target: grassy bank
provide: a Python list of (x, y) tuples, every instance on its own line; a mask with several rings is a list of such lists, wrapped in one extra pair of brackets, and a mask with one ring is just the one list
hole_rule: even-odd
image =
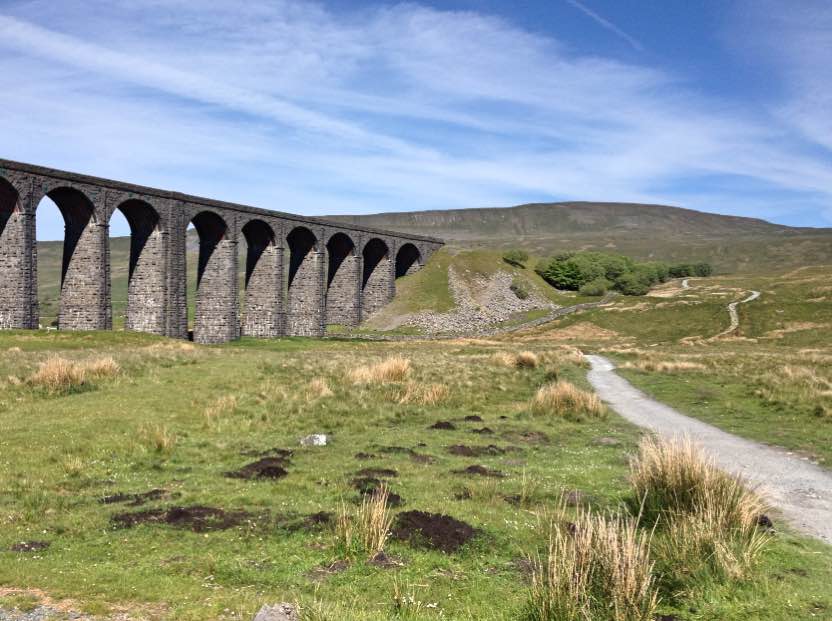
[[(546, 549), (543, 519), (565, 491), (580, 490), (579, 501), (601, 511), (621, 508), (632, 492), (627, 481), (627, 455), (634, 450), (638, 432), (615, 416), (599, 417), (570, 400), (559, 411), (540, 404), (539, 388), (560, 380), (586, 389), (585, 368), (572, 347), (546, 340), (517, 343), (466, 340), (396, 344), (305, 340), (245, 341), (220, 347), (202, 347), (150, 337), (115, 333), (71, 334), (0, 333), (0, 429), (0, 588), (42, 589), (54, 599), (71, 598), (77, 608), (97, 615), (129, 608), (135, 619), (249, 619), (263, 602), (299, 601), (314, 611), (317, 601), (330, 612), (309, 618), (518, 619), (530, 601), (527, 556)], [(659, 610), (686, 619), (812, 619), (832, 607), (830, 557), (827, 548), (779, 529), (751, 577), (703, 585), (688, 594), (664, 597)], [(373, 477), (402, 498), (392, 517), (414, 510), (446, 515), (474, 528), (474, 536), (456, 549), (431, 549), (429, 537), (393, 538), (384, 546), (388, 561), (372, 563), (336, 538), (338, 514), (354, 514)], [(77, 366), (66, 382), (43, 382), (43, 363), (58, 356)], [(298, 439), (314, 432), (331, 434), (327, 447), (300, 447)], [(43, 550), (9, 551), (21, 542), (49, 544)], [(29, 592), (0, 598), (0, 607), (23, 602)], [(251, 466), (265, 459), (274, 469), (259, 477)], [(438, 421), (451, 423), (451, 429), (433, 428)]]

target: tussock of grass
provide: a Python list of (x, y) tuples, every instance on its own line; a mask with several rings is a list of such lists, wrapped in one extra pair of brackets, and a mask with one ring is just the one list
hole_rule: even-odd
[(635, 362), (628, 362), (622, 365), (622, 368), (633, 369), (649, 372), (667, 373), (670, 374), (682, 372), (697, 371), (704, 371), (708, 368), (701, 363), (686, 361), (670, 361), (648, 360), (642, 360)]
[(27, 383), (32, 387), (41, 388), (53, 393), (68, 392), (79, 389), (94, 380), (99, 380), (117, 375), (121, 371), (118, 364), (111, 356), (104, 357), (82, 362), (71, 361), (61, 357), (54, 356), (39, 364), (38, 370), (28, 377)]
[(213, 402), (204, 409), (203, 413), (203, 417), (207, 426), (212, 426), (219, 422), (223, 416), (234, 412), (237, 406), (237, 398), (233, 395), (224, 395)]
[(606, 416), (606, 409), (599, 397), (595, 394), (579, 389), (569, 382), (562, 380), (555, 383), (551, 383), (543, 386), (539, 389), (530, 402), (530, 412), (536, 416), (555, 416), (565, 418), (569, 420), (580, 420), (584, 418), (600, 418)]
[(584, 621), (592, 619), (602, 619), (616, 621), (653, 621), (658, 603), (658, 595), (653, 574), (653, 564), (650, 559), (650, 535), (638, 529), (636, 520), (618, 515), (608, 516), (594, 515), (587, 511), (580, 511), (570, 522), (565, 519), (562, 507), (551, 528), (547, 556), (535, 563), (530, 596), (524, 619), (528, 621)]
[(358, 367), (349, 372), (349, 379), (356, 384), (380, 384), (394, 382), (402, 382), (407, 378), (411, 370), (411, 363), (409, 359), (402, 356), (392, 356), (378, 363), (371, 365)]
[(364, 553), (370, 558), (382, 551), (389, 535), (392, 522), (392, 517), (388, 505), (389, 492), (385, 486), (381, 486), (373, 494), (364, 496), (362, 503), (356, 511), (351, 511), (343, 504), (336, 520), (334, 532), (336, 549), (345, 556), (351, 556), (356, 553)]
[(409, 381), (398, 394), (396, 400), (400, 404), (409, 404), (436, 405), (445, 401), (448, 397), (450, 393), (448, 386), (438, 383), (424, 384), (417, 382)]
[(323, 398), (333, 396), (333, 392), (325, 378), (319, 377), (310, 381), (306, 391), (306, 397), (307, 401), (312, 401)]
[(656, 555), (664, 580), (675, 592), (713, 580), (733, 580), (746, 576), (770, 537), (758, 527), (758, 520), (765, 507), (760, 495), (746, 486), (743, 480), (722, 471), (689, 440), (662, 441), (647, 437), (641, 442), (638, 455), (632, 462), (630, 478), (637, 502), (647, 523), (657, 523), (659, 530), (655, 544)]
[(166, 454), (171, 453), (177, 442), (177, 436), (164, 425), (147, 425), (139, 428), (139, 437), (146, 449), (161, 454)]
[(536, 368), (540, 363), (540, 358), (536, 353), (529, 351), (524, 351), (517, 353), (504, 351), (500, 351), (493, 354), (491, 358), (492, 362), (498, 365), (513, 368)]

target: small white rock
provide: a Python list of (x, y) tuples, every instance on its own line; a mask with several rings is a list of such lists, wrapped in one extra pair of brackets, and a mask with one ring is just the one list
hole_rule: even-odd
[(256, 615), (252, 621), (299, 621), (299, 617), (296, 609), (294, 605), (286, 603), (280, 603), (273, 606), (264, 605)]
[(300, 439), (300, 444), (304, 446), (326, 446), (329, 438), (327, 434), (311, 434)]

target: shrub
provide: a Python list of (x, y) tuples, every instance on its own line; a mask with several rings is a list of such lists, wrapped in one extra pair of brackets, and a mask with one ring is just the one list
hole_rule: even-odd
[(505, 262), (518, 267), (525, 268), (525, 264), (529, 259), (529, 255), (526, 251), (518, 249), (512, 249), (507, 251), (503, 255), (503, 259)]
[(579, 294), (583, 296), (604, 296), (612, 285), (613, 284), (604, 277), (601, 277), (587, 283), (580, 287)]
[(621, 276), (615, 283), (616, 289), (625, 295), (636, 296), (641, 296), (645, 295), (649, 292), (650, 286), (642, 277), (635, 273), (631, 272)]
[(355, 369), (350, 372), (349, 376), (353, 383), (360, 384), (378, 384), (404, 381), (410, 373), (411, 367), (410, 359), (400, 356), (392, 356), (381, 362), (368, 366), (362, 366)]
[(534, 352), (528, 351), (523, 351), (515, 355), (514, 365), (519, 368), (536, 368), (539, 364), (539, 357)]
[(713, 271), (712, 267), (709, 263), (701, 262), (694, 265), (693, 268), (694, 275), (700, 277), (707, 277), (712, 275)]
[(596, 394), (581, 390), (567, 381), (562, 380), (555, 383), (545, 385), (537, 391), (530, 404), (530, 410), (533, 415), (540, 416), (557, 416), (575, 421), (581, 420), (585, 417), (596, 418), (601, 418), (605, 416), (606, 410), (601, 400)]
[(579, 511), (577, 517), (568, 523), (564, 518), (552, 525), (546, 559), (535, 563), (530, 596), (525, 616), (528, 621), (585, 621), (591, 619), (600, 619), (616, 621), (653, 621), (659, 597), (653, 579), (649, 534), (639, 532), (635, 519), (619, 516), (596, 516), (587, 511)]

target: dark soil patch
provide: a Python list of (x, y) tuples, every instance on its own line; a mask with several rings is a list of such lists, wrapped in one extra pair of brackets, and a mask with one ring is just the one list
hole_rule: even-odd
[[(379, 478), (373, 477), (365, 476), (352, 479), (351, 484), (361, 495), (365, 496), (374, 494), (382, 487), (383, 483)], [(387, 505), (393, 507), (402, 506), (403, 500), (401, 496), (393, 492), (388, 489)]]
[(452, 423), (448, 421), (438, 421), (432, 425), (428, 427), (428, 429), (443, 430), (456, 430), (456, 426)]
[(404, 566), (405, 564), (401, 559), (388, 555), (384, 551), (380, 551), (367, 561), (371, 565), (384, 569), (399, 568)]
[(410, 456), (411, 460), (415, 462), (421, 464), (430, 464), (435, 463), (436, 459), (432, 456), (415, 452), (412, 452)]
[(455, 474), (459, 474), (480, 476), (496, 478), (502, 478), (506, 476), (503, 472), (491, 469), (481, 465), (472, 465), (460, 470), (451, 471)]
[(771, 519), (766, 514), (761, 514), (757, 519), (757, 524), (762, 530), (770, 531), (774, 530), (774, 525)]
[(534, 575), (537, 570), (537, 568), (532, 560), (527, 558), (519, 558), (512, 561), (514, 568), (519, 572), (526, 582), (531, 583)]
[(446, 515), (430, 513), (419, 511), (408, 511), (397, 515), (392, 530), (392, 536), (396, 539), (408, 542), (412, 545), (422, 546), (432, 549), (437, 549), (447, 553), (454, 553), (477, 534), (476, 530), (468, 524)]
[(154, 489), (143, 493), (134, 493), (130, 494), (121, 492), (101, 498), (99, 502), (103, 504), (110, 504), (125, 503), (129, 506), (135, 507), (140, 506), (152, 501), (156, 501), (170, 497), (167, 491), (162, 489)]
[(453, 455), (469, 457), (475, 457), (491, 455), (501, 455), (505, 454), (505, 450), (495, 445), (481, 446), (453, 445), (448, 447), (448, 452)]
[(23, 553), (32, 552), (36, 552), (45, 550), (50, 547), (50, 542), (42, 541), (38, 541), (26, 541), (17, 543), (10, 546), (9, 550), (13, 552)]
[(278, 479), (286, 476), (288, 473), (284, 467), (287, 464), (283, 458), (275, 457), (264, 457), (255, 462), (248, 464), (239, 470), (225, 473), (225, 476), (232, 478), (245, 479)]
[(483, 418), (477, 415), (466, 415), (463, 420), (467, 422), (483, 422)]
[(327, 566), (319, 566), (306, 573), (306, 577), (314, 582), (320, 582), (333, 575), (341, 573), (349, 568), (349, 562), (344, 560), (338, 560)]
[(178, 528), (190, 530), (194, 532), (203, 532), (229, 529), (237, 526), (251, 517), (249, 513), (242, 511), (229, 512), (219, 508), (196, 505), (195, 506), (183, 507), (176, 506), (165, 509), (151, 509), (138, 512), (115, 514), (111, 520), (115, 527), (128, 528), (142, 524), (165, 524)]
[(382, 468), (365, 468), (355, 473), (359, 476), (366, 477), (379, 477), (383, 478), (396, 477), (398, 476), (398, 472), (394, 469)]
[(374, 454), (370, 453), (362, 452), (360, 452), (355, 454), (355, 459), (360, 460), (365, 460), (378, 459), (378, 456)]
[(270, 448), (262, 451), (256, 450), (249, 450), (241, 451), (239, 455), (251, 457), (272, 457), (280, 459), (286, 462), (290, 461), (293, 456), (294, 452), (293, 450), (281, 448)]
[(318, 531), (332, 524), (334, 520), (334, 513), (323, 511), (303, 516), (294, 516), (278, 521), (279, 525), (290, 532), (307, 531)]
[(491, 435), (495, 433), (493, 430), (487, 427), (483, 427), (481, 428), (472, 430), (472, 433), (479, 434), (487, 435)]

